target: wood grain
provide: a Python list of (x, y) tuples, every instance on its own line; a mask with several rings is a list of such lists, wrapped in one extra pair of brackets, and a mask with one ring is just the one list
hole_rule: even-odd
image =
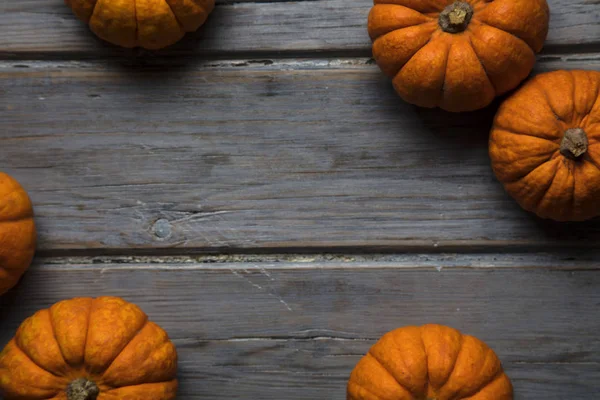
[[(170, 49), (159, 53), (166, 55), (196, 54), (217, 55), (254, 52), (274, 53), (338, 52), (345, 55), (359, 55), (366, 56), (370, 54), (370, 42), (366, 30), (367, 16), (372, 3), (364, 0), (329, 0), (324, 1), (272, 2), (240, 2), (218, 5), (206, 25), (198, 33), (187, 35), (183, 41)], [(88, 56), (94, 57), (132, 54), (101, 42), (79, 21), (71, 13), (61, 0), (21, 0), (3, 3), (0, 18), (0, 58), (22, 58)], [(600, 12), (596, 2), (587, 0), (548, 0), (552, 12), (551, 27), (545, 51), (565, 51), (598, 50), (600, 43), (600, 31), (597, 24), (600, 17)]]
[(177, 345), (180, 356), (181, 398), (204, 399), (324, 399), (343, 398), (346, 379), (354, 365), (380, 335), (399, 326), (435, 322), (451, 325), (483, 339), (497, 351), (515, 384), (517, 400), (532, 399), (561, 400), (567, 398), (594, 400), (600, 388), (600, 349), (598, 309), (600, 302), (600, 274), (599, 270), (507, 269), (454, 269), (378, 267), (376, 263), (364, 268), (348, 268), (333, 262), (314, 264), (307, 270), (293, 264), (237, 263), (209, 264), (105, 264), (100, 266), (36, 264), (17, 288), (7, 296), (0, 299), (0, 346), (7, 342), (23, 318), (62, 299), (77, 296), (117, 295), (139, 304), (153, 320), (163, 326)]
[[(489, 165), (486, 138), (496, 106), (475, 113), (458, 115), (417, 108), (402, 102), (394, 93), (390, 83), (368, 59), (331, 60), (202, 62), (157, 67), (105, 62), (4, 62), (0, 68), (0, 84), (3, 89), (0, 125), (0, 169), (13, 174), (28, 189), (35, 204), (42, 251), (96, 249), (139, 249), (172, 248), (219, 251), (264, 248), (385, 248), (433, 252), (464, 248), (508, 249), (512, 246), (523, 248), (596, 247), (600, 236), (600, 221), (559, 225), (537, 219), (520, 209), (496, 181)], [(569, 56), (540, 62), (537, 72), (561, 68), (600, 68), (600, 60), (589, 55), (579, 59)]]

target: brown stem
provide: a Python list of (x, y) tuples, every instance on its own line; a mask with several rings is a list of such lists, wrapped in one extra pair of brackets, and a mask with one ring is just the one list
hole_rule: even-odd
[(589, 143), (588, 138), (586, 133), (583, 129), (579, 128), (574, 128), (566, 131), (564, 135), (563, 139), (561, 143), (560, 151), (562, 155), (573, 160), (577, 160), (587, 152)]
[(93, 382), (84, 378), (80, 378), (75, 380), (68, 385), (67, 390), (67, 400), (96, 400), (100, 392), (100, 391), (96, 384)]
[(467, 3), (463, 1), (456, 1), (456, 2), (448, 6), (440, 13), (439, 20), (439, 25), (445, 32), (452, 33), (459, 33), (466, 30), (473, 16), (473, 8)]

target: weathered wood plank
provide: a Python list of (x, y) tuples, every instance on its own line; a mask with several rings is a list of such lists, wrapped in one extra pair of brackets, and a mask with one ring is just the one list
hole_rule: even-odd
[[(495, 107), (475, 113), (458, 115), (416, 108), (402, 102), (394, 93), (389, 81), (366, 59), (274, 62), (211, 65), (202, 63), (170, 68), (126, 67), (108, 63), (59, 63), (1, 64), (0, 80), (3, 91), (0, 124), (0, 169), (13, 174), (29, 190), (36, 208), (41, 250), (182, 248), (194, 250), (314, 247), (385, 247), (402, 251), (416, 247), (426, 252), (482, 246), (556, 247), (596, 247), (600, 236), (600, 221), (561, 225), (539, 220), (521, 210), (494, 179), (487, 154), (487, 135)], [(600, 68), (600, 60), (587, 57), (581, 60), (541, 62), (537, 71), (561, 68)]]
[(62, 299), (77, 296), (117, 295), (139, 304), (153, 319), (167, 330), (180, 351), (181, 398), (302, 399), (322, 399), (343, 398), (345, 382), (353, 366), (381, 334), (398, 326), (436, 322), (451, 325), (484, 339), (497, 351), (515, 384), (517, 399), (595, 399), (600, 389), (600, 319), (596, 318), (600, 304), (600, 270), (512, 269), (433, 269), (379, 268), (377, 264), (361, 269), (336, 267), (335, 263), (319, 264), (307, 269), (284, 263), (278, 265), (258, 263), (226, 264), (85, 265), (35, 265), (15, 291), (0, 299), (0, 346), (7, 342), (22, 319), (35, 311)]
[[(161, 54), (230, 54), (236, 52), (296, 52), (329, 51), (351, 52), (367, 56), (370, 52), (370, 43), (366, 30), (366, 20), (372, 2), (361, 0), (330, 0), (326, 1), (307, 1), (272, 3), (256, 3), (222, 4), (217, 7), (207, 24), (199, 33), (189, 35), (177, 45)], [(51, 53), (62, 54), (75, 53), (93, 56), (130, 54), (103, 43), (92, 35), (84, 25), (74, 18), (62, 0), (23, 0), (16, 2), (4, 2), (0, 19), (0, 57), (17, 57), (38, 57), (47, 56)], [(552, 12), (551, 28), (547, 44), (549, 50), (558, 47), (569, 50), (574, 44), (597, 49), (600, 42), (600, 31), (597, 24), (600, 19), (600, 13), (597, 2), (585, 0), (549, 0)]]

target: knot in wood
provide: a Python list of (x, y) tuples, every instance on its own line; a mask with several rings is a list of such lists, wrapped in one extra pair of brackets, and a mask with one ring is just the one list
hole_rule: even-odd
[(152, 227), (152, 231), (155, 236), (159, 239), (163, 240), (166, 239), (171, 236), (172, 232), (171, 225), (169, 221), (165, 219), (158, 219), (154, 224)]

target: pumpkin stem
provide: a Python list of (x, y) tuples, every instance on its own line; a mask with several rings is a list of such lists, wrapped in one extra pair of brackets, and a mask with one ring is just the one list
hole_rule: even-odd
[(456, 2), (448, 6), (440, 13), (439, 20), (439, 25), (445, 32), (452, 33), (459, 33), (466, 30), (473, 16), (473, 8), (467, 3), (463, 1), (456, 1)]
[(68, 385), (67, 390), (67, 400), (96, 400), (100, 392), (98, 386), (93, 382), (89, 380), (84, 378), (80, 378), (75, 380)]
[(589, 143), (588, 138), (586, 133), (583, 129), (579, 128), (574, 128), (566, 131), (561, 144), (560, 151), (562, 155), (568, 158), (573, 160), (577, 160), (587, 152)]

